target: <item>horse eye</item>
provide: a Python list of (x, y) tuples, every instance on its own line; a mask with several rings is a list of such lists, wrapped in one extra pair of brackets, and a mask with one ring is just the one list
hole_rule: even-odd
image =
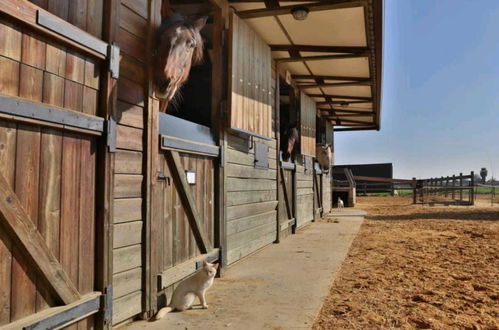
[(187, 43), (187, 47), (192, 49), (193, 48), (195, 47), (195, 42), (192, 40), (188, 40)]

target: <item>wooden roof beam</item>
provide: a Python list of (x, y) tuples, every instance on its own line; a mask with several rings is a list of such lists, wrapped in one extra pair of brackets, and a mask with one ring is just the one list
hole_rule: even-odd
[(300, 89), (312, 88), (325, 87), (349, 86), (371, 86), (373, 81), (369, 80), (363, 80), (365, 81), (346, 82), (334, 83), (330, 83), (310, 84), (301, 84), (297, 86)]
[(370, 51), (368, 47), (363, 47), (341, 46), (332, 46), (310, 45), (293, 45), (279, 44), (270, 45), (271, 51), (289, 51), (291, 50), (307, 52), (321, 52), (344, 53), (358, 53)]
[(352, 96), (341, 95), (323, 94), (306, 94), (310, 97), (319, 97), (336, 99), (355, 100), (360, 100), (368, 102), (372, 102), (372, 97)]
[(330, 100), (332, 101), (320, 102), (316, 102), (316, 105), (334, 105), (334, 104), (338, 105), (342, 105), (347, 106), (351, 104), (359, 104), (366, 103), (366, 101), (342, 101), (336, 101)]
[(347, 125), (352, 124), (356, 124), (368, 126), (373, 124), (375, 123), (370, 122), (366, 122), (357, 120), (347, 119), (341, 118), (337, 118), (339, 119), (332, 119), (337, 122), (346, 123)]
[(286, 6), (282, 6), (278, 8), (266, 8), (249, 10), (237, 12), (237, 14), (240, 18), (245, 19), (265, 17), (273, 16), (290, 14), (292, 9), (299, 7), (306, 7), (310, 12), (348, 8), (361, 7), (367, 4), (367, 0), (358, 0), (354, 1), (348, 0), (324, 0), (317, 3), (303, 4), (299, 4)]
[(350, 114), (352, 113), (346, 114), (340, 114), (333, 112), (322, 112), (321, 110), (321, 114), (325, 116), (325, 118), (331, 119), (335, 118), (339, 118), (356, 117), (372, 117), (376, 114), (373, 113), (359, 114)]
[(362, 115), (364, 114), (375, 113), (370, 109), (365, 109), (368, 111), (354, 110), (335, 109), (325, 108), (317, 108), (318, 110), (323, 111), (328, 111), (329, 113), (344, 114), (358, 114)]
[(337, 80), (358, 81), (369, 79), (369, 77), (362, 77), (342, 76), (321, 75), (307, 75), (293, 74), (292, 77), (294, 79), (310, 79)]
[(376, 126), (368, 126), (364, 127), (356, 127), (338, 128), (334, 128), (334, 132), (354, 131), (367, 130), (376, 130), (380, 129)]
[(281, 63), (296, 62), (305, 61), (328, 60), (343, 59), (352, 58), (367, 57), (370, 55), (369, 52), (362, 52), (360, 53), (345, 54), (335, 55), (331, 55), (309, 56), (291, 56), (288, 58), (278, 58), (274, 60), (277, 62)]

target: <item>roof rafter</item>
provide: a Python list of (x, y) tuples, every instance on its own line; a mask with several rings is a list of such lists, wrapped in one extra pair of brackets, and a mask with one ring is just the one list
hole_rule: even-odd
[(335, 55), (331, 55), (309, 56), (292, 56), (288, 58), (276, 58), (275, 61), (282, 63), (292, 62), (309, 61), (324, 60), (345, 59), (350, 58), (369, 57), (369, 52), (362, 52), (361, 53), (343, 54)]
[(364, 127), (356, 127), (338, 128), (334, 128), (334, 132), (351, 131), (368, 130), (376, 130), (380, 129), (376, 126), (368, 126)]
[(341, 46), (331, 46), (309, 45), (291, 45), (279, 44), (270, 45), (272, 51), (287, 51), (291, 50), (307, 52), (322, 52), (345, 53), (357, 53), (370, 51), (368, 47), (363, 47)]
[(332, 114), (342, 115), (351, 114), (360, 115), (369, 114), (373, 114), (373, 112), (367, 111), (349, 111), (338, 109), (333, 109), (321, 108), (317, 108), (321, 111), (327, 111)]
[(322, 75), (311, 75), (293, 74), (292, 77), (294, 79), (314, 79), (333, 80), (337, 80), (358, 81), (362, 81), (367, 79), (371, 79), (368, 77), (360, 77), (342, 76)]
[(323, 87), (327, 87), (348, 86), (369, 86), (373, 83), (372, 82), (371, 80), (366, 80), (362, 81), (348, 82), (330, 83), (310, 84), (301, 84), (297, 86), (300, 89), (312, 88)]
[(333, 94), (306, 94), (310, 97), (317, 97), (330, 98), (335, 99), (335, 98), (339, 99), (354, 100), (362, 100), (368, 102), (372, 102), (372, 97), (354, 96), (341, 95)]
[(314, 11), (318, 11), (338, 9), (360, 7), (365, 6), (368, 2), (365, 0), (358, 0), (354, 1), (346, 0), (325, 0), (317, 3), (303, 4), (299, 4), (286, 6), (282, 6), (278, 8), (266, 8), (249, 10), (237, 12), (238, 16), (243, 19), (266, 17), (280, 15), (290, 14), (291, 10), (299, 6), (308, 8), (310, 12)]

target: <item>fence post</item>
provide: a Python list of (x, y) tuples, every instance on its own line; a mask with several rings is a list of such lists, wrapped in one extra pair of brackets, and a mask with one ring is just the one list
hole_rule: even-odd
[(416, 204), (417, 200), (416, 196), (417, 192), (416, 185), (416, 178), (414, 177), (412, 178), (413, 182), (412, 184), (413, 188), (413, 204)]
[(444, 193), (445, 198), (449, 197), (448, 196), (448, 189), (449, 181), (449, 177), (447, 176), (445, 180), (445, 184)]
[(459, 184), (461, 189), (459, 191), (460, 198), (460, 202), (464, 201), (463, 200), (463, 189), (462, 191), (463, 183), (463, 174), (462, 171), (459, 175), (459, 180), (460, 180)]
[(474, 175), (474, 171), (471, 171), (471, 184), (472, 188), (471, 189), (470, 200), (470, 204), (473, 205), (474, 205), (475, 199), (475, 193), (474, 189), (475, 189)]
[(455, 198), (455, 186), (456, 178), (454, 174), (452, 177), (452, 199), (454, 202)]

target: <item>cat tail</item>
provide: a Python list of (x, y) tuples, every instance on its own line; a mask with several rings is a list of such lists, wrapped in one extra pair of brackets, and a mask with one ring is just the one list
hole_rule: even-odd
[(171, 307), (164, 307), (159, 310), (155, 317), (155, 320), (158, 320), (165, 316), (165, 315), (173, 310)]

